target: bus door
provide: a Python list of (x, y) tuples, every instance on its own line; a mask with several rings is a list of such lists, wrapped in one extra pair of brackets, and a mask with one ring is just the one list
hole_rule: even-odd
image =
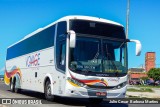
[(59, 95), (63, 95), (65, 88), (65, 84), (66, 80), (65, 82), (66, 75), (65, 77), (66, 68), (65, 70), (66, 66), (66, 40), (67, 36), (66, 31), (66, 22), (59, 22), (58, 24), (57, 31), (56, 46), (56, 68), (58, 72), (56, 73), (57, 77), (56, 78), (57, 88), (56, 92), (57, 91)]

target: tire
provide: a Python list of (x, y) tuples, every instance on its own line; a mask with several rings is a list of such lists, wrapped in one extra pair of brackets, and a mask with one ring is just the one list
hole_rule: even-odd
[(44, 92), (46, 100), (50, 101), (54, 101), (54, 97), (51, 93), (51, 85), (50, 81), (47, 81), (44, 88)]
[(10, 82), (10, 89), (12, 92), (19, 93), (21, 90), (22, 89), (16, 88), (15, 83), (16, 85), (16, 79), (14, 79), (14, 80)]
[(10, 83), (10, 88), (11, 92), (15, 92), (15, 86), (14, 81), (11, 80)]
[(89, 98), (89, 102), (93, 104), (100, 104), (103, 100), (103, 98)]
[(17, 88), (15, 88), (15, 93), (20, 93), (21, 91), (21, 89)]

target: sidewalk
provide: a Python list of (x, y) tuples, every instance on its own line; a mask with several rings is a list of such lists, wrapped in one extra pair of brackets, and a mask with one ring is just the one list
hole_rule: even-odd
[(128, 97), (136, 97), (143, 98), (141, 97), (150, 98), (160, 98), (160, 93), (155, 92), (151, 93), (152, 92), (127, 92), (126, 95)]
[[(150, 98), (160, 98), (160, 88), (152, 88), (153, 92), (135, 92), (127, 91), (126, 96), (127, 97), (136, 97), (143, 98), (141, 97)], [(128, 87), (128, 88), (132, 88), (139, 89), (139, 87), (129, 86)]]

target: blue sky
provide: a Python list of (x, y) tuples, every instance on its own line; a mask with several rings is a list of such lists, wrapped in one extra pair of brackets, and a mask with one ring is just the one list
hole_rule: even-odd
[[(99, 17), (115, 21), (120, 23), (126, 27), (126, 10), (127, 0), (65, 0), (9, 0), (0, 0), (0, 72), (3, 70), (5, 63), (6, 48), (10, 45), (17, 41), (21, 39), (26, 35), (41, 27), (43, 27), (60, 18), (67, 15), (83, 15)], [(142, 53), (140, 57), (135, 56), (135, 43), (129, 43), (128, 47), (129, 47), (128, 51), (129, 57), (129, 67), (138, 67), (143, 64), (143, 66), (145, 62), (144, 60), (146, 51), (152, 51), (156, 52), (156, 57), (157, 57), (156, 61), (157, 67), (160, 67), (158, 64), (160, 64), (160, 50), (159, 46), (160, 42), (160, 12), (159, 14), (160, 6), (160, 0), (130, 0), (130, 9), (129, 32), (129, 39), (137, 39), (141, 41), (142, 45)]]

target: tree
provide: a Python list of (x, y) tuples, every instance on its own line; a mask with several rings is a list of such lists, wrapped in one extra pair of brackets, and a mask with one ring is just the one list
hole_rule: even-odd
[(147, 74), (150, 79), (151, 77), (154, 81), (155, 82), (158, 80), (160, 80), (160, 68), (153, 68), (149, 70)]

